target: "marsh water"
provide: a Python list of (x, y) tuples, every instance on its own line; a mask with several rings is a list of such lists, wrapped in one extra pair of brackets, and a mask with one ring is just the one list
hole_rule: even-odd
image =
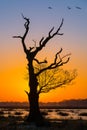
[[(45, 115), (45, 118), (52, 119), (72, 119), (70, 120), (75, 119), (80, 119), (87, 120), (87, 109), (48, 109), (44, 108), (46, 109), (41, 109), (41, 111), (44, 117)], [(20, 109), (16, 108), (18, 109), (10, 108), (0, 108), (0, 116), (8, 117), (11, 116), (15, 116), (26, 117), (28, 115), (29, 111), (29, 110), (25, 108), (26, 109), (21, 108), (23, 109)]]

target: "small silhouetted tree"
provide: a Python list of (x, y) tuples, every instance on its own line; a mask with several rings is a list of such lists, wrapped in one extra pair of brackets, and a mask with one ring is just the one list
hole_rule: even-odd
[(63, 56), (61, 56), (61, 52), (64, 50), (62, 48), (55, 54), (54, 61), (50, 64), (49, 65), (46, 59), (45, 60), (40, 62), (36, 57), (36, 56), (46, 45), (51, 39), (58, 35), (63, 35), (63, 33), (60, 33), (60, 30), (63, 24), (63, 18), (60, 25), (55, 32), (53, 32), (54, 28), (54, 27), (50, 30), (47, 37), (42, 37), (39, 42), (39, 44), (40, 45), (36, 46), (36, 42), (34, 41), (35, 42), (35, 46), (33, 47), (29, 47), (29, 49), (26, 47), (25, 40), (29, 30), (30, 20), (22, 15), (25, 21), (24, 28), (25, 26), (25, 31), (23, 35), (24, 36), (12, 36), (15, 38), (20, 38), (23, 48), (25, 55), (26, 53), (26, 58), (28, 62), (28, 68), (29, 86), (29, 92), (26, 91), (26, 92), (28, 96), (30, 108), (29, 113), (27, 120), (27, 121), (32, 122), (38, 123), (42, 124), (44, 121), (44, 119), (40, 111), (39, 106), (39, 94), (43, 92), (44, 93), (48, 92), (53, 89), (63, 86), (71, 82), (75, 77), (75, 73), (73, 72), (64, 71), (64, 70), (59, 68), (59, 67), (64, 65), (64, 64), (68, 63), (68, 62), (70, 58), (69, 55), (71, 54), (67, 54)]

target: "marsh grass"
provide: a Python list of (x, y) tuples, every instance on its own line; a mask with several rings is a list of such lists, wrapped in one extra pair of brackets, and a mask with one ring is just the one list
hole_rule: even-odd
[(87, 120), (81, 120), (83, 119), (75, 120), (64, 120), (52, 119), (48, 119), (50, 123), (50, 126), (37, 127), (34, 123), (32, 123), (30, 124), (24, 121), (24, 118), (19, 117), (21, 116), (17, 117), (13, 116), (5, 117), (3, 115), (1, 120), (0, 118), (0, 130), (87, 130)]
[[(14, 109), (14, 112), (12, 112), (12, 109), (9, 109), (9, 111), (8, 116), (4, 116), (6, 115), (4, 114), (8, 112), (8, 108), (7, 110), (2, 109), (4, 110), (0, 110), (0, 130), (87, 130), (87, 120), (83, 120), (83, 118), (80, 118), (76, 120), (72, 118), (73, 119), (68, 119), (65, 117), (67, 117), (69, 113), (67, 111), (63, 111), (58, 109), (52, 110), (53, 109), (46, 110), (48, 109), (42, 110), (41, 111), (42, 113), (50, 123), (50, 125), (48, 126), (38, 127), (33, 123), (30, 124), (30, 123), (25, 122), (25, 121), (27, 117), (28, 116), (22, 116), (22, 115), (24, 112), (17, 110)], [(56, 119), (49, 119), (48, 115), (51, 115), (48, 113), (52, 113), (50, 112), (55, 112), (60, 116), (65, 118)], [(87, 113), (85, 112), (79, 112), (79, 116), (87, 116)], [(26, 109), (27, 111), (29, 110), (27, 109)]]
[(14, 114), (17, 115), (22, 115), (24, 113), (16, 111)]
[(0, 110), (0, 115), (3, 115), (4, 113), (3, 109), (1, 112)]
[(83, 112), (78, 115), (80, 116), (87, 116), (87, 113)]
[(42, 109), (41, 114), (44, 116), (48, 115), (48, 111), (44, 110), (43, 111)]
[(69, 114), (65, 112), (61, 112), (61, 111), (57, 113), (61, 116), (68, 116)]

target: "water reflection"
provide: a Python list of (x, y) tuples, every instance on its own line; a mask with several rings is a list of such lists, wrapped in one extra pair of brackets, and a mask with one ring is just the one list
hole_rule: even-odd
[[(44, 117), (45, 116), (46, 118), (53, 119), (82, 119), (87, 120), (87, 109), (41, 109), (41, 111)], [(28, 111), (30, 110), (26, 109), (19, 109), (5, 108), (0, 108), (0, 116), (9, 117), (9, 116), (13, 116), (18, 117), (18, 116), (22, 117), (26, 117), (28, 115)]]

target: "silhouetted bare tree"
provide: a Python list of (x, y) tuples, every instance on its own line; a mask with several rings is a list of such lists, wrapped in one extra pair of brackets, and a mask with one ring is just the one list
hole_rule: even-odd
[[(47, 37), (46, 38), (42, 37), (39, 42), (39, 44), (40, 45), (36, 46), (36, 42), (34, 41), (35, 42), (35, 46), (33, 47), (29, 47), (29, 49), (27, 48), (25, 43), (25, 39), (27, 35), (29, 30), (30, 20), (22, 15), (22, 16), (25, 21), (24, 28), (25, 26), (25, 31), (23, 35), (24, 36), (12, 36), (15, 38), (20, 38), (23, 48), (24, 52), (25, 52), (28, 63), (29, 86), (30, 90), (28, 93), (26, 90), (26, 92), (28, 96), (30, 106), (30, 110), (29, 115), (26, 121), (33, 122), (41, 124), (44, 122), (44, 118), (43, 118), (39, 108), (39, 94), (43, 92), (48, 92), (53, 89), (60, 87), (69, 83), (75, 78), (75, 74), (74, 72), (70, 72), (59, 69), (59, 67), (64, 65), (64, 64), (68, 63), (68, 62), (70, 58), (70, 54), (67, 54), (63, 56), (61, 56), (61, 52), (64, 50), (62, 48), (56, 53), (54, 59), (53, 63), (49, 64), (48, 64), (47, 60), (45, 60), (41, 62), (36, 58), (36, 56), (46, 45), (51, 39), (58, 35), (63, 35), (63, 33), (60, 33), (60, 30), (63, 24), (64, 19), (63, 18), (60, 25), (55, 32), (53, 32), (54, 28), (54, 27), (50, 30)], [(37, 67), (36, 65), (37, 63)]]

